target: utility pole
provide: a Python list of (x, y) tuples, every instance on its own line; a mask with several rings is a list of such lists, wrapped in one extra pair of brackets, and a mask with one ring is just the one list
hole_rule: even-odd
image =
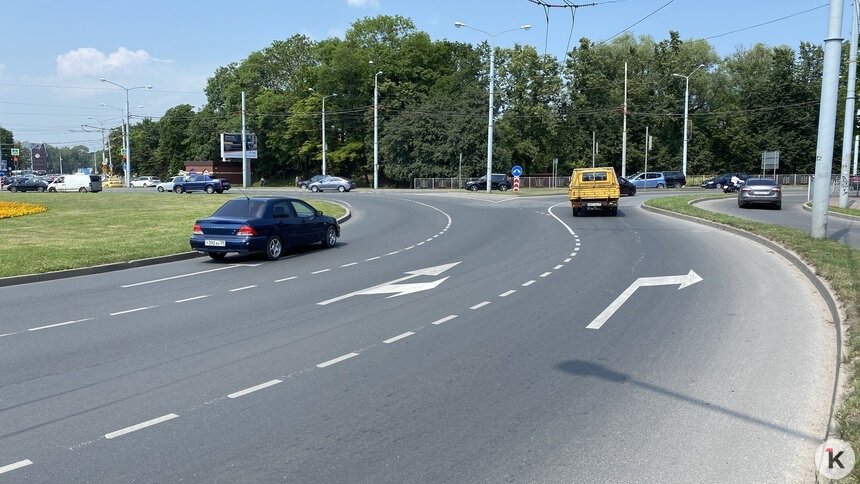
[(591, 133), (593, 134), (592, 147), (592, 168), (596, 167), (595, 166), (596, 156), (596, 132), (594, 131)]
[(623, 127), (622, 150), (622, 157), (621, 176), (626, 178), (627, 139), (627, 98), (628, 76), (628, 65), (625, 60), (624, 69), (624, 94), (623, 117)]
[(249, 188), (249, 170), (246, 149), (246, 120), (245, 91), (241, 92), (242, 127), (241, 134), (242, 158), (243, 188)]
[(844, 209), (848, 207), (849, 174), (852, 146), (853, 130), (856, 119), (855, 114), (855, 89), (857, 65), (858, 13), (858, 7), (857, 0), (854, 0), (852, 8), (852, 32), (850, 40), (850, 47), (848, 77), (844, 119), (843, 138), (839, 192), (839, 207)]

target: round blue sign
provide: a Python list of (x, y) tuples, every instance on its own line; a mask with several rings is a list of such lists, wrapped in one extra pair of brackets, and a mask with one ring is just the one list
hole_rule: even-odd
[(523, 174), (523, 170), (521, 166), (517, 165), (515, 165), (511, 170), (511, 174), (516, 177), (518, 177), (522, 175)]

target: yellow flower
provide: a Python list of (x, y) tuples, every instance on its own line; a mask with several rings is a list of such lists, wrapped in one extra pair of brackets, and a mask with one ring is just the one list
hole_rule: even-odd
[(35, 214), (44, 212), (48, 210), (46, 206), (38, 204), (13, 202), (0, 202), (0, 219)]

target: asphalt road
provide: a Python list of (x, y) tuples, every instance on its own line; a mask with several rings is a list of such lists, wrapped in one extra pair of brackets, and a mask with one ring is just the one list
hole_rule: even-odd
[[(343, 482), (519, 482), (792, 481), (812, 479), (812, 453), (824, 434), (835, 362), (834, 331), (822, 299), (792, 265), (749, 240), (714, 229), (646, 212), (637, 206), (642, 197), (625, 199), (618, 217), (573, 218), (563, 196), (516, 199), (469, 194), (395, 193), (381, 196), (358, 192), (319, 196), (347, 202), (353, 214), (337, 247), (295, 249), (278, 262), (235, 256), (222, 263), (199, 259), (76, 278), (0, 288), (0, 467), (0, 480), (11, 482)], [(638, 278), (689, 275), (692, 270), (702, 280), (683, 288)], [(739, 278), (732, 269), (738, 263), (758, 268)], [(599, 329), (588, 328), (609, 308)], [(635, 281), (645, 285), (625, 294)]]

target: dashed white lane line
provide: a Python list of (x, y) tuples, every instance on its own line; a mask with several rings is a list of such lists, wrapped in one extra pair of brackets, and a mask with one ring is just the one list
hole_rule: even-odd
[(575, 244), (575, 248), (576, 246), (577, 248), (581, 246), (581, 243), (580, 242), (576, 242)]
[(34, 463), (28, 459), (25, 459), (11, 464), (0, 467), (0, 474), (6, 473), (20, 468), (28, 466)]
[(248, 285), (250, 286), (245, 286), (237, 288), (231, 289), (230, 288), (229, 292), (236, 292), (240, 291), (255, 288), (259, 286), (257, 285)]
[(371, 261), (380, 259), (383, 256), (377, 256), (373, 257), (370, 258), (364, 260), (366, 261)]
[[(297, 279), (297, 276), (292, 276), (284, 278), (275, 280), (276, 283), (281, 282)], [(355, 264), (357, 264), (356, 262)]]
[(577, 255), (577, 252), (573, 252), (569, 255), (572, 257)]
[(203, 295), (199, 296), (193, 297), (177, 300), (173, 301), (176, 303), (182, 303), (201, 299), (209, 297), (211, 297), (211, 295)]
[(158, 307), (156, 304), (155, 306), (151, 306), (141, 307), (133, 309), (127, 310), (111, 313), (108, 315), (113, 316), (122, 315), (130, 313), (142, 311)]
[(412, 245), (414, 246), (410, 246), (403, 249), (404, 251), (413, 249), (416, 246)]
[(569, 257), (569, 258), (564, 259), (565, 264), (566, 263), (568, 263), (573, 259)]
[(426, 243), (424, 242), (426, 241), (423, 241), (418, 243), (417, 242), (416, 246), (420, 246)]
[(168, 421), (178, 417), (178, 415), (172, 413), (160, 417), (137, 424), (120, 430), (105, 434), (105, 439), (112, 439), (123, 435)]
[(122, 288), (128, 288), (171, 280), (193, 276), (208, 273), (230, 269), (237, 267), (240, 267), (240, 265), (232, 265), (223, 267), (191, 273), (168, 277), (158, 279), (120, 286)]
[(7, 336), (16, 335), (14, 334), (18, 334), (21, 332), (12, 332), (14, 333), (10, 333), (0, 334), (0, 338)]
[(560, 264), (556, 266), (555, 265), (554, 270), (558, 270), (561, 269), (564, 265), (562, 264)]
[(537, 281), (533, 280), (530, 280), (522, 284), (523, 287), (527, 287), (535, 283)]
[(450, 315), (445, 317), (431, 323), (431, 324), (435, 325), (439, 325), (451, 320), (452, 320), (458, 317), (458, 315)]
[(432, 237), (427, 239), (426, 238), (425, 242), (429, 242), (432, 241)]
[(359, 262), (351, 262), (353, 263), (349, 263), (341, 265), (340, 267), (348, 267), (359, 264), (357, 263)]
[(28, 331), (37, 331), (52, 328), (88, 321), (95, 319), (96, 318), (84, 318), (86, 319), (75, 320), (49, 325), (31, 328), (28, 329)]
[(401, 251), (397, 250), (399, 251), (397, 251), (390, 252), (384, 255), (388, 256), (397, 254)]
[(228, 398), (233, 399), (264, 389), (277, 384), (282, 383), (282, 380), (275, 379), (267, 382), (244, 389), (227, 395)]
[(489, 301), (484, 301), (480, 303), (470, 307), (470, 309), (475, 310), (483, 307), (492, 303)]
[(359, 355), (353, 352), (327, 361), (316, 365), (319, 368), (324, 368), (346, 360)]
[(538, 277), (544, 278), (553, 273), (550, 271), (546, 272), (545, 272)]
[(322, 273), (330, 271), (332, 269), (323, 269), (321, 270), (315, 271), (311, 273), (313, 275)]
[(390, 344), (392, 343), (410, 336), (415, 334), (415, 332), (407, 332), (385, 340), (382, 342), (386, 344)]
[(516, 290), (509, 290), (505, 292), (500, 294), (499, 293), (499, 297), (506, 297), (516, 292)]

